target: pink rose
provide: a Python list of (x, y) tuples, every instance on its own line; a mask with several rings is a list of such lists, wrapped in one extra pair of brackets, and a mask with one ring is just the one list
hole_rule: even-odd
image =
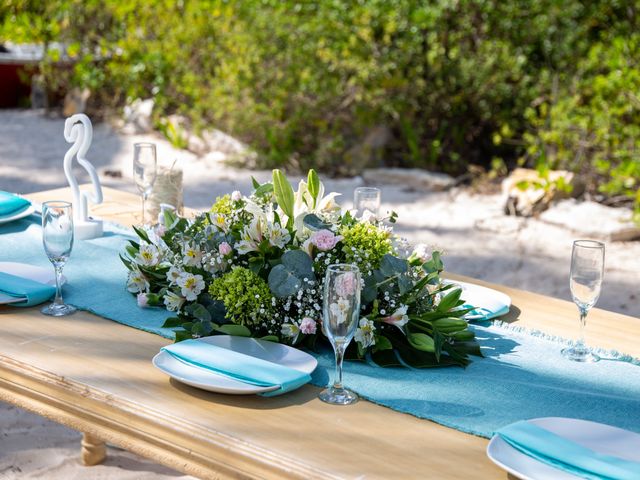
[(340, 236), (336, 236), (332, 231), (326, 229), (322, 229), (313, 233), (313, 234), (310, 238), (311, 243), (316, 246), (319, 250), (323, 251), (327, 251), (332, 249), (344, 237)]
[(356, 276), (353, 272), (347, 272), (342, 274), (336, 278), (335, 285), (336, 293), (341, 297), (345, 298), (353, 295), (360, 286)]
[(146, 294), (144, 293), (139, 293), (137, 296), (137, 303), (139, 307), (144, 308), (148, 306), (148, 298)]
[(222, 242), (219, 246), (219, 253), (224, 256), (225, 256), (229, 255), (232, 251), (232, 247), (226, 242)]
[(300, 325), (300, 330), (303, 334), (307, 334), (307, 335), (316, 333), (316, 323), (312, 318), (308, 317), (304, 317), (301, 322)]

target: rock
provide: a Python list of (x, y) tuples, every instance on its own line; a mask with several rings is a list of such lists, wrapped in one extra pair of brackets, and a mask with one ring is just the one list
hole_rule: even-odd
[(154, 99), (144, 99), (146, 100), (137, 99), (130, 105), (125, 106), (124, 111), (124, 119), (125, 123), (122, 129), (124, 133), (131, 134), (139, 134), (151, 132), (153, 128), (152, 119), (152, 113), (154, 106)]
[(540, 220), (547, 223), (567, 228), (583, 237), (588, 237), (614, 241), (626, 241), (640, 238), (640, 227), (632, 221), (632, 210), (627, 208), (613, 208), (591, 201), (578, 202), (574, 199), (567, 199), (559, 202), (540, 215)]
[(529, 217), (546, 210), (553, 200), (569, 196), (566, 192), (558, 188), (558, 182), (563, 182), (567, 185), (573, 185), (574, 174), (567, 171), (549, 171), (545, 178), (541, 177), (538, 171), (532, 169), (516, 168), (502, 183), (502, 189), (504, 200), (504, 209), (507, 214)]
[(201, 137), (207, 146), (209, 151), (216, 152), (220, 152), (229, 155), (242, 155), (249, 151), (248, 146), (235, 138), (217, 129), (209, 129), (202, 132)]
[(390, 183), (403, 185), (418, 190), (442, 191), (454, 186), (455, 182), (454, 178), (446, 174), (418, 169), (384, 168), (377, 168), (375, 169), (365, 169), (362, 175), (366, 182), (372, 184)]
[(64, 99), (63, 114), (66, 118), (78, 113), (84, 113), (86, 109), (86, 103), (90, 95), (90, 90), (87, 88), (81, 89), (77, 88), (73, 88), (66, 94)]

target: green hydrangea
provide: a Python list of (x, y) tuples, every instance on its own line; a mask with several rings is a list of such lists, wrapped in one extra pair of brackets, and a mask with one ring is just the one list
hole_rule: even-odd
[(381, 260), (384, 255), (392, 252), (392, 246), (389, 232), (380, 228), (373, 224), (368, 222), (359, 222), (352, 225), (346, 226), (341, 229), (340, 234), (344, 237), (341, 243), (346, 262), (356, 264), (364, 275), (368, 274), (372, 270), (378, 268)]
[(229, 194), (225, 194), (225, 195), (221, 197), (217, 197), (215, 201), (210, 210), (211, 213), (230, 215), (233, 210), (233, 204), (231, 198)]
[(251, 271), (245, 268), (238, 267), (213, 281), (209, 288), (210, 295), (215, 299), (223, 302), (226, 310), (226, 318), (234, 323), (246, 326), (250, 328), (260, 326), (273, 318), (271, 302), (272, 295), (268, 285), (263, 279)]

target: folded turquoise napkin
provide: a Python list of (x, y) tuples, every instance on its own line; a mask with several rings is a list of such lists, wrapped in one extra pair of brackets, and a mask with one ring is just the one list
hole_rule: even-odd
[(260, 393), (264, 396), (276, 396), (298, 388), (311, 380), (310, 375), (291, 368), (254, 357), (196, 340), (187, 340), (161, 348), (162, 350), (187, 363), (222, 374), (245, 383), (261, 387), (278, 386), (278, 389), (270, 392)]
[(44, 302), (50, 299), (55, 293), (55, 287), (28, 279), (2, 272), (0, 272), (0, 292), (15, 298), (24, 298), (25, 301), (8, 304), (12, 306), (25, 307), (36, 305)]
[(19, 213), (29, 207), (31, 204), (28, 200), (5, 191), (0, 191), (0, 217), (6, 217), (14, 215)]
[(509, 313), (510, 307), (506, 305), (493, 309), (484, 307), (476, 307), (475, 305), (465, 304), (461, 307), (465, 309), (469, 308), (473, 309), (465, 315), (465, 319), (469, 321), (485, 321), (500, 317)]
[(500, 437), (515, 449), (542, 462), (564, 471), (589, 479), (601, 479), (636, 480), (640, 478), (640, 463), (627, 460), (617, 457), (601, 454), (557, 435), (547, 430), (525, 421), (519, 421), (501, 429), (496, 432)]

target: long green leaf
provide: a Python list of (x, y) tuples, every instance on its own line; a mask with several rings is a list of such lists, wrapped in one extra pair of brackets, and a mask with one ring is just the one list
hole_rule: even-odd
[(313, 207), (315, 208), (320, 189), (320, 181), (318, 175), (314, 169), (310, 169), (308, 173), (307, 184), (308, 190), (312, 197), (314, 202)]
[(276, 200), (283, 211), (289, 218), (289, 222), (293, 224), (294, 206), (294, 194), (293, 189), (283, 172), (275, 168), (272, 173), (273, 177), (273, 183)]

